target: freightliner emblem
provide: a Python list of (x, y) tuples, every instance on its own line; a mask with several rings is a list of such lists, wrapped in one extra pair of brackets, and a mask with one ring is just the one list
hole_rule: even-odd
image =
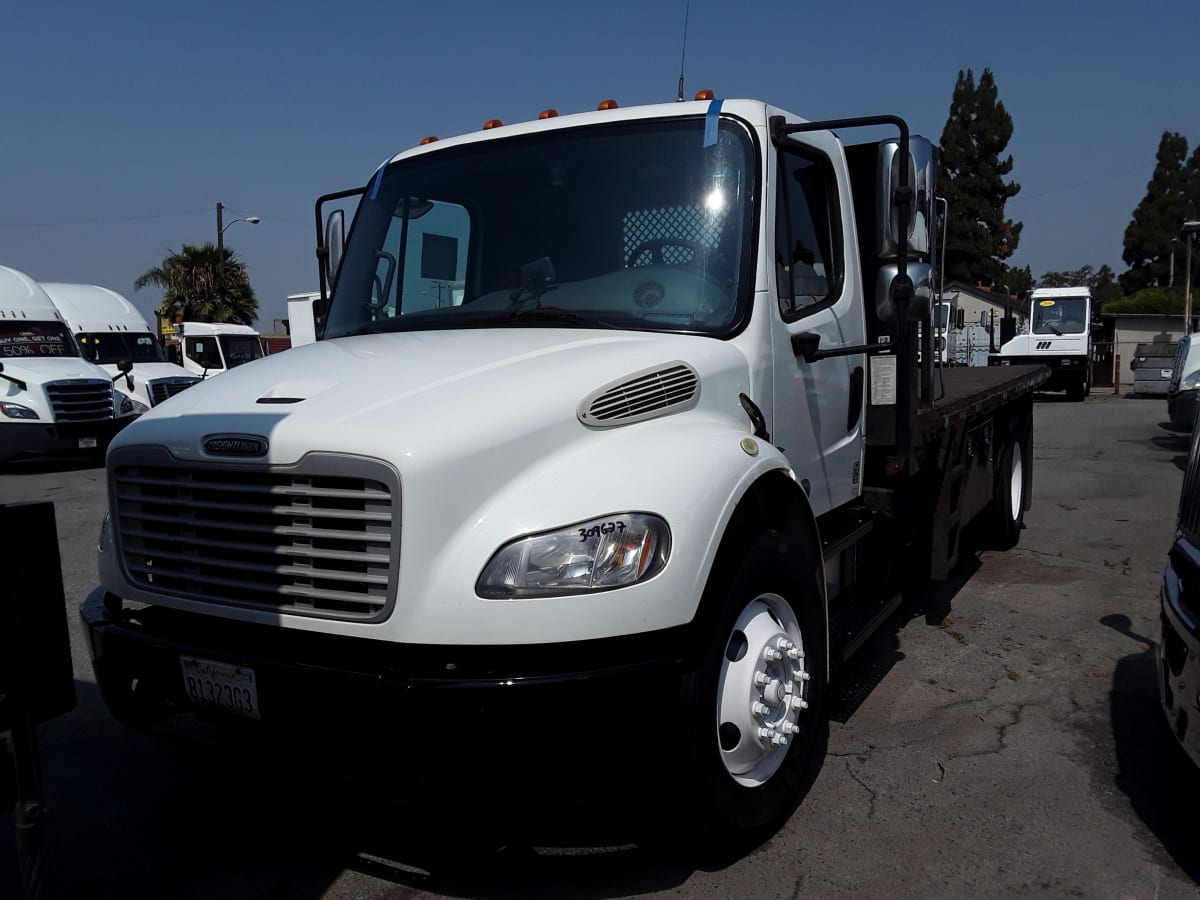
[(248, 457), (259, 457), (267, 455), (268, 443), (266, 439), (258, 436), (229, 434), (231, 435), (214, 435), (205, 439), (204, 446), (205, 454), (214, 455)]

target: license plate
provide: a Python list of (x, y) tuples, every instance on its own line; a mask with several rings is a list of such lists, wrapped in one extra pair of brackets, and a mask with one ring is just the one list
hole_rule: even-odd
[(254, 669), (209, 660), (180, 656), (185, 695), (195, 705), (218, 709), (225, 712), (253, 719), (260, 719)]
[(1172, 369), (1160, 369), (1160, 378), (1169, 380), (1172, 376)]
[(97, 439), (94, 437), (83, 437), (78, 439), (78, 449), (93, 449), (97, 447)]

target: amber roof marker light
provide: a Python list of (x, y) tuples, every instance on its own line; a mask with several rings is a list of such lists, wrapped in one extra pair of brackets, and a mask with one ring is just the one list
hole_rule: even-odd
[(606, 110), (617, 109), (619, 105), (616, 100), (610, 98), (602, 101), (597, 105), (597, 110)]
[(694, 99), (698, 101), (709, 101), (713, 100), (715, 96), (713, 91), (709, 89), (704, 89), (696, 92)]
[(556, 109), (550, 108), (542, 111), (538, 114), (538, 119), (541, 120), (557, 117), (559, 115)]
[(425, 137), (421, 139), (420, 144), (423, 146), (437, 141), (438, 137), (435, 135), (431, 135)]
[(499, 119), (490, 119), (483, 124), (483, 130), (489, 130), (503, 125), (503, 122)]

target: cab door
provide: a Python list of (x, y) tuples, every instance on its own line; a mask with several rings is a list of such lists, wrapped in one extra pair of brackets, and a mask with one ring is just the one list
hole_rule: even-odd
[(832, 134), (812, 133), (802, 143), (790, 141), (774, 150), (774, 295), (773, 326), (774, 390), (773, 441), (784, 450), (798, 479), (806, 483), (814, 511), (818, 515), (860, 496), (864, 445), (865, 355), (852, 355), (807, 362), (795, 352), (793, 338), (803, 332), (819, 335), (821, 351), (866, 344), (866, 327), (852, 227), (852, 204), (840, 146)]

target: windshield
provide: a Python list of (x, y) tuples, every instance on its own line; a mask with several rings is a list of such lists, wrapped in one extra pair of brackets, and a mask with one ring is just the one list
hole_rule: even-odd
[(98, 364), (115, 364), (124, 359), (128, 359), (135, 363), (165, 362), (165, 356), (161, 347), (156, 338), (148, 333), (115, 333), (104, 332), (100, 333), (85, 333), (78, 336), (82, 356)]
[(949, 318), (950, 307), (945, 304), (937, 304), (934, 308), (934, 324), (935, 330), (946, 330)]
[(748, 306), (756, 154), (748, 132), (734, 121), (724, 120), (708, 141), (703, 118), (647, 121), (550, 133), (461, 147), (392, 164), (372, 184), (360, 206), (340, 272), (324, 337), (329, 338), (367, 331), (523, 326), (600, 327), (721, 334), (737, 328)]
[(218, 337), (227, 368), (233, 368), (264, 356), (259, 338), (252, 335), (222, 335)]
[(79, 356), (79, 352), (66, 326), (59, 322), (24, 322), (20, 323), (0, 321), (0, 358), (73, 357)]
[(1084, 297), (1066, 297), (1068, 298), (1045, 299), (1033, 301), (1032, 330), (1033, 334), (1053, 334), (1058, 335), (1083, 333), (1086, 329), (1088, 318), (1088, 299)]

